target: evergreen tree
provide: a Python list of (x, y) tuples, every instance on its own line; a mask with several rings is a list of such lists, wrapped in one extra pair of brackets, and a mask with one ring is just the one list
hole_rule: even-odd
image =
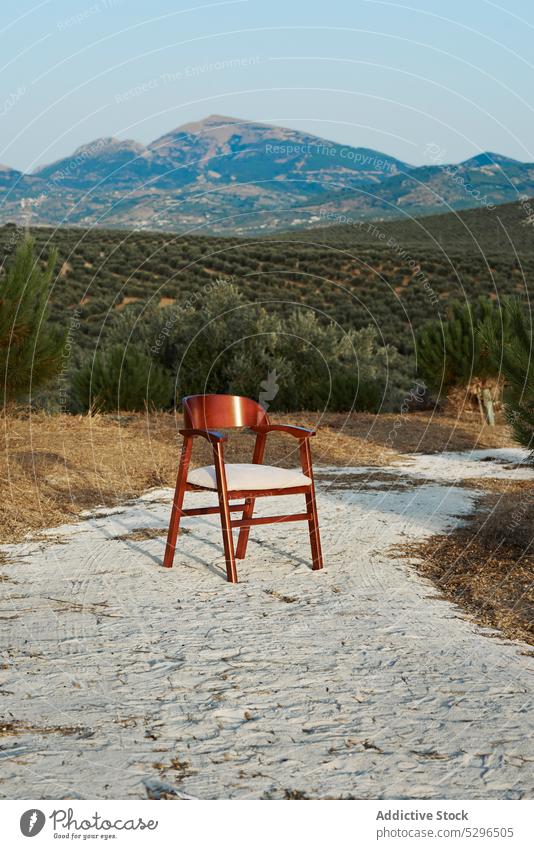
[(72, 390), (75, 408), (83, 411), (94, 410), (105, 412), (125, 410), (135, 411), (150, 408), (167, 408), (172, 405), (173, 391), (172, 379), (168, 372), (144, 353), (133, 347), (126, 348), (122, 345), (114, 345), (110, 349), (98, 354), (73, 375)]
[(495, 337), (502, 340), (506, 332), (505, 318), (490, 299), (482, 297), (472, 304), (454, 301), (450, 306), (446, 320), (435, 319), (425, 324), (417, 335), (416, 342), (416, 351), (418, 372), (430, 389), (440, 395), (446, 396), (450, 389), (457, 386), (466, 386), (474, 380), (480, 388), (479, 401), (484, 407), (488, 422), (493, 425), (493, 414), (491, 394), (485, 386), (488, 380), (497, 376), (498, 372), (484, 339), (478, 331), (478, 327), (483, 323), (492, 326)]
[(49, 322), (48, 296), (58, 256), (54, 250), (50, 252), (46, 268), (42, 269), (34, 255), (34, 247), (31, 239), (26, 239), (17, 249), (13, 263), (0, 278), (0, 397), (3, 402), (28, 400), (33, 392), (52, 378), (58, 371), (65, 341), (65, 333)]
[(527, 312), (518, 298), (506, 300), (502, 309), (508, 328), (503, 345), (502, 336), (496, 330), (495, 322), (486, 319), (480, 326), (480, 336), (487, 348), (495, 371), (503, 376), (505, 381), (504, 401), (507, 418), (512, 427), (515, 439), (531, 451), (531, 459), (534, 463), (534, 350), (532, 317)]

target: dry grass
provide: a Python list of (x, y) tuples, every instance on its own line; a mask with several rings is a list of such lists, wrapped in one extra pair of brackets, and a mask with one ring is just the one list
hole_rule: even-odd
[(88, 729), (82, 726), (39, 726), (31, 724), (18, 720), (6, 722), (0, 722), (0, 737), (8, 737), (26, 734), (60, 734), (66, 736), (76, 735), (79, 736), (88, 736)]
[(524, 640), (534, 646), (534, 493), (531, 481), (529, 489), (513, 486), (508, 481), (508, 492), (504, 494), (490, 493), (482, 499), (479, 512), (471, 518), (467, 525), (447, 535), (436, 536), (425, 542), (408, 548), (409, 554), (423, 558), (417, 568), (440, 588), (445, 597), (462, 606), (479, 624), (497, 628), (508, 638)]
[[(4, 498), (0, 510), (1, 519), (0, 542), (20, 541), (27, 534), (75, 520), (81, 510), (101, 505), (114, 505), (136, 496), (149, 488), (174, 485), (181, 440), (178, 431), (183, 422), (172, 414), (76, 417), (65, 415), (50, 416), (39, 414), (4, 415), (0, 420), (3, 434), (3, 449), (0, 461)], [(360, 414), (327, 414), (302, 413), (273, 417), (278, 421), (287, 421), (319, 428), (312, 448), (316, 464), (330, 465), (388, 465), (402, 452), (456, 450), (478, 447), (495, 447), (510, 444), (509, 433), (504, 425), (490, 429), (481, 425), (477, 417), (462, 422), (443, 415), (420, 413), (405, 416)], [(298, 443), (288, 438), (272, 435), (266, 460), (281, 465), (298, 466)], [(254, 436), (242, 434), (227, 443), (226, 456), (229, 461), (247, 460), (251, 457)], [(194, 465), (210, 463), (208, 445), (200, 440), (194, 454)]]
[[(166, 536), (167, 532), (167, 528), (165, 527), (156, 528), (150, 527), (144, 527), (140, 528), (134, 528), (131, 532), (113, 537), (114, 540), (119, 541), (140, 541), (158, 539)], [(180, 528), (180, 534), (185, 533), (185, 534), (190, 533), (190, 529), (186, 528)]]

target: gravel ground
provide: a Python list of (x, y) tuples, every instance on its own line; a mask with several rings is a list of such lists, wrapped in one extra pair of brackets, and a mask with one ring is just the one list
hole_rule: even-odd
[[(119, 508), (93, 511), (77, 523), (62, 526), (22, 543), (2, 546), (0, 633), (2, 661), (0, 684), (4, 722), (0, 729), (0, 794), (6, 798), (332, 798), (532, 798), (533, 760), (532, 659), (525, 644), (492, 638), (496, 633), (475, 626), (433, 589), (399, 553), (399, 545), (451, 529), (471, 511), (478, 490), (457, 485), (463, 469), (474, 476), (518, 474), (517, 457), (500, 454), (496, 460), (470, 455), (441, 455), (435, 481), (430, 458), (415, 455), (374, 482), (380, 469), (321, 469), (318, 496), (326, 570), (310, 572), (307, 530), (301, 524), (253, 527), (246, 561), (238, 562), (240, 584), (226, 584), (217, 517), (186, 519), (173, 571), (160, 568), (172, 491), (156, 490)], [(284, 513), (290, 499), (268, 499), (260, 511)], [(214, 503), (209, 495), (189, 495), (200, 504)], [(343, 487), (343, 474), (354, 483)]]

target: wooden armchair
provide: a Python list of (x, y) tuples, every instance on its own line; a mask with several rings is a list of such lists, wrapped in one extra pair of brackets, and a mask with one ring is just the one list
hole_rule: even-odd
[[(323, 565), (309, 440), (316, 432), (295, 426), (271, 424), (265, 411), (256, 401), (238, 396), (212, 394), (189, 396), (183, 399), (184, 420), (185, 428), (180, 431), (184, 438), (171, 514), (163, 566), (172, 568), (177, 537), (182, 517), (220, 513), (228, 582), (237, 583), (236, 559), (244, 559), (246, 552), (250, 529), (252, 525), (307, 520), (309, 528), (313, 568), (318, 571)], [(279, 432), (299, 440), (301, 471), (262, 465), (267, 435), (272, 432)], [(224, 442), (228, 438), (215, 429), (247, 427), (257, 433), (252, 464), (226, 464), (224, 460)], [(306, 512), (295, 514), (253, 518), (255, 499), (261, 497), (300, 494), (305, 494)], [(194, 439), (199, 437), (211, 443), (213, 454), (213, 465), (188, 471)], [(218, 506), (201, 508), (183, 509), (185, 491), (216, 491), (218, 495)], [(234, 552), (233, 528), (239, 528), (237, 547)], [(231, 515), (234, 511), (242, 513), (241, 518), (232, 520)], [(244, 499), (243, 503), (231, 504), (232, 499)]]

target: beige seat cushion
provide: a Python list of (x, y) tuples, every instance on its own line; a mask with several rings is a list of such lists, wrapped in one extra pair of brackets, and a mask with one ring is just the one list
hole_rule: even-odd
[[(245, 490), (282, 489), (311, 484), (311, 480), (299, 470), (282, 468), (256, 464), (237, 464), (225, 464), (227, 484), (228, 490)], [(211, 465), (195, 469), (188, 473), (188, 483), (212, 489), (217, 489), (215, 467)]]

